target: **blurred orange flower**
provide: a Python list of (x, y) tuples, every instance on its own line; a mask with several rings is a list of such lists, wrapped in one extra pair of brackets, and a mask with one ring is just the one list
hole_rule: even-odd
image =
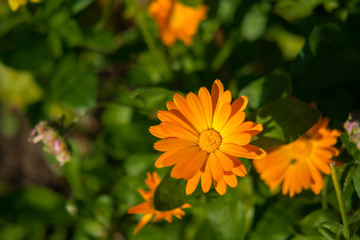
[(259, 172), (260, 176), (272, 190), (282, 183), (282, 192), (284, 195), (289, 194), (290, 197), (293, 197), (295, 193), (300, 193), (303, 189), (307, 189), (311, 188), (315, 194), (319, 194), (323, 187), (324, 183), (321, 172), (330, 175), (330, 169), (329, 164), (334, 161), (330, 160), (340, 152), (333, 147), (341, 133), (337, 130), (331, 130), (328, 128), (329, 118), (320, 118), (316, 124), (302, 136), (293, 142), (289, 144), (275, 147), (270, 149), (266, 158), (254, 160), (253, 162), (257, 171)]
[(161, 181), (157, 173), (153, 171), (153, 174), (147, 173), (147, 178), (145, 181), (146, 185), (151, 189), (147, 192), (142, 189), (138, 189), (139, 192), (145, 200), (145, 202), (130, 208), (128, 211), (129, 214), (141, 214), (145, 215), (141, 218), (134, 231), (133, 234), (135, 234), (145, 225), (150, 221), (153, 216), (155, 216), (153, 221), (155, 222), (161, 219), (166, 219), (170, 224), (172, 221), (172, 216), (176, 216), (180, 220), (185, 213), (181, 208), (190, 208), (192, 205), (185, 203), (180, 207), (172, 210), (166, 211), (160, 211), (155, 209), (153, 205), (153, 199), (155, 191), (157, 187)]
[(164, 152), (157, 160), (155, 164), (156, 167), (165, 167), (175, 165), (171, 172), (171, 177), (176, 178), (183, 178), (188, 180), (186, 187), (186, 194), (191, 194), (196, 188), (200, 179), (203, 192), (208, 192), (213, 182), (216, 190), (220, 195), (226, 194), (227, 185), (237, 187), (237, 180), (236, 176), (245, 176), (247, 171), (244, 165), (237, 157), (242, 157), (252, 159), (262, 158), (266, 156), (266, 152), (262, 149), (249, 144), (252, 137), (262, 131), (262, 125), (250, 121), (244, 122), (245, 116), (244, 110), (248, 101), (247, 97), (243, 96), (231, 103), (232, 98), (230, 90), (224, 91), (223, 85), (220, 80), (216, 80), (212, 86), (211, 95), (205, 87), (200, 88), (198, 95), (191, 92), (187, 94), (186, 98), (178, 93), (173, 96), (174, 101), (167, 102), (168, 111), (158, 111), (158, 118), (163, 122), (158, 125), (150, 127), (150, 131), (153, 135), (163, 139), (158, 141), (154, 144), (154, 148), (159, 151)]
[(196, 33), (199, 25), (202, 20), (206, 18), (206, 13), (208, 9), (205, 5), (201, 5), (196, 8), (193, 8), (172, 0), (154, 0), (150, 5), (148, 10), (150, 15), (155, 19), (158, 24), (162, 41), (165, 45), (169, 46), (173, 45), (176, 39), (180, 39), (187, 45), (192, 45), (192, 38)]
[[(16, 11), (21, 5), (26, 5), (28, 1), (26, 0), (8, 0), (8, 3), (12, 11)], [(40, 0), (29, 0), (32, 2), (36, 3), (40, 2)]]

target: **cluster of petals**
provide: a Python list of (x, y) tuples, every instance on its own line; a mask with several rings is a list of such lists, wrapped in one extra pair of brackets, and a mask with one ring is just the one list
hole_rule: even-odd
[(321, 172), (328, 175), (330, 174), (330, 168), (329, 164), (333, 162), (331, 159), (339, 154), (339, 150), (334, 147), (340, 134), (339, 130), (332, 130), (328, 128), (329, 118), (320, 118), (315, 125), (302, 136), (290, 144), (274, 147), (269, 150), (266, 158), (254, 160), (253, 163), (260, 176), (271, 189), (276, 189), (282, 182), (282, 192), (285, 196), (287, 193), (291, 197), (299, 193), (304, 189), (311, 189), (315, 194), (319, 194), (325, 184)]
[(185, 213), (181, 208), (190, 208), (192, 205), (185, 203), (181, 207), (177, 208), (167, 211), (160, 211), (155, 209), (153, 203), (153, 199), (155, 191), (157, 187), (161, 181), (157, 173), (153, 172), (153, 174), (147, 173), (147, 178), (145, 181), (146, 185), (151, 189), (147, 192), (142, 189), (138, 189), (139, 193), (141, 194), (145, 201), (145, 202), (130, 208), (127, 213), (134, 214), (142, 214), (143, 216), (138, 223), (134, 230), (133, 234), (135, 234), (154, 217), (154, 222), (159, 220), (164, 219), (170, 223), (172, 222), (172, 216), (176, 216), (180, 220)]
[(156, 167), (166, 167), (175, 165), (171, 171), (171, 177), (187, 179), (186, 194), (191, 194), (196, 188), (200, 180), (202, 189), (204, 193), (209, 191), (213, 182), (217, 192), (221, 195), (226, 193), (227, 186), (236, 187), (238, 183), (236, 176), (245, 176), (247, 171), (244, 165), (237, 157), (256, 159), (266, 157), (266, 152), (259, 147), (249, 144), (252, 137), (262, 131), (262, 125), (249, 121), (245, 121), (245, 115), (244, 110), (249, 100), (244, 96), (238, 98), (232, 103), (231, 91), (224, 91), (224, 87), (220, 80), (216, 80), (212, 86), (211, 93), (204, 87), (200, 88), (198, 95), (191, 92), (185, 97), (179, 94), (174, 94), (173, 101), (167, 102), (167, 111), (158, 111), (158, 117), (162, 122), (158, 125), (150, 127), (150, 132), (155, 136), (162, 139), (153, 144), (155, 149), (164, 153), (158, 158), (155, 164)]
[[(29, 0), (8, 0), (8, 3), (12, 11), (16, 11), (21, 5), (26, 5), (28, 1)], [(32, 2), (37, 3), (41, 0), (30, 0)]]
[(194, 8), (185, 5), (179, 2), (172, 0), (154, 0), (150, 5), (148, 11), (150, 15), (155, 19), (158, 25), (162, 42), (166, 45), (169, 46), (173, 45), (176, 40), (179, 39), (183, 41), (187, 45), (192, 45), (192, 37), (197, 33), (199, 24), (202, 20), (206, 18), (207, 7), (203, 5)]

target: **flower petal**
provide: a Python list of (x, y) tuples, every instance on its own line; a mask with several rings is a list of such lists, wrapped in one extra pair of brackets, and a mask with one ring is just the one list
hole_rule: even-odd
[(210, 190), (212, 183), (212, 177), (210, 168), (210, 164), (206, 163), (205, 166), (205, 170), (203, 174), (202, 172), (201, 179), (201, 186), (204, 193), (206, 193)]
[(217, 158), (219, 161), (221, 166), (224, 171), (231, 171), (234, 166), (232, 159), (227, 155), (225, 154), (221, 151), (215, 151), (214, 153)]
[(195, 190), (197, 186), (201, 176), (201, 172), (199, 170), (198, 172), (195, 176), (188, 180), (186, 187), (186, 194), (188, 195), (192, 194)]
[(204, 111), (207, 124), (210, 129), (212, 122), (213, 109), (212, 111), (212, 101), (211, 96), (209, 92), (205, 87), (201, 87), (198, 93), (200, 101), (201, 101)]
[(217, 182), (214, 183), (216, 191), (221, 195), (224, 195), (226, 193), (227, 185), (223, 178), (221, 178), (221, 180)]
[(207, 164), (211, 165), (210, 166), (211, 173), (215, 181), (220, 181), (218, 180), (222, 179), (223, 174), (223, 170), (220, 164), (218, 159), (215, 155), (214, 153), (210, 153)]
[(154, 143), (154, 147), (156, 150), (164, 152), (169, 151), (176, 151), (187, 148), (195, 146), (197, 146), (197, 143), (195, 142), (185, 140), (177, 138), (167, 138), (158, 141)]

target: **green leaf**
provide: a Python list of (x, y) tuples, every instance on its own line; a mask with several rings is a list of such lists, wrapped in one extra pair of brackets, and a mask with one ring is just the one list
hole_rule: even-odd
[(154, 208), (161, 211), (165, 211), (174, 209), (179, 207), (188, 202), (188, 198), (185, 193), (186, 181), (172, 178), (168, 173), (162, 180), (155, 190), (153, 202), (154, 204)]
[(315, 27), (309, 37), (303, 49), (294, 62), (291, 75), (294, 82), (294, 87), (305, 90), (318, 89), (344, 83), (353, 81), (355, 82), (360, 73), (358, 66), (360, 59), (358, 52), (360, 51), (360, 40), (359, 36), (353, 34), (352, 29), (348, 30), (344, 26), (335, 24), (327, 24), (327, 25)]
[(5, 219), (10, 222), (22, 222), (26, 223), (31, 222), (36, 222), (51, 223), (64, 224), (71, 223), (72, 219), (65, 209), (65, 201), (62, 196), (46, 188), (38, 186), (30, 186), (18, 189), (0, 197), (0, 206), (1, 218)]
[(112, 198), (108, 195), (100, 195), (95, 201), (94, 211), (96, 215), (99, 222), (106, 227), (109, 227), (110, 223), (111, 223), (111, 219), (113, 211), (113, 202)]
[(61, 60), (51, 78), (49, 93), (49, 96), (53, 101), (58, 102), (66, 106), (70, 106), (74, 108), (85, 107), (89, 107), (94, 106), (97, 89), (97, 79), (95, 75), (87, 66), (80, 62), (72, 55), (68, 55)]
[(337, 219), (336, 212), (332, 210), (327, 210), (319, 209), (312, 212), (292, 227), (297, 231), (295, 232), (297, 232), (303, 235), (319, 235), (317, 228), (319, 224), (325, 221), (336, 221)]
[(356, 161), (360, 161), (360, 151), (357, 147), (355, 143), (351, 141), (350, 140), (348, 133), (345, 131), (341, 134), (340, 138), (343, 145), (347, 151)]
[(347, 164), (345, 167), (344, 171), (342, 173), (340, 181), (342, 187), (342, 191), (346, 191), (344, 190), (349, 186), (352, 181), (352, 180), (357, 168), (357, 165), (353, 164)]
[(304, 203), (296, 199), (281, 198), (274, 202), (269, 204), (259, 217), (258, 221), (255, 226), (254, 230), (250, 233), (249, 240), (263, 240), (265, 235), (267, 240), (284, 240), (289, 238), (291, 234), (289, 230), (290, 226), (302, 218), (307, 212), (308, 206), (304, 205)]
[(4, 65), (0, 61), (0, 101), (11, 107), (15, 106), (21, 108), (38, 101), (43, 98), (44, 93), (42, 89), (36, 82), (34, 78), (30, 72), (24, 71), (18, 71), (15, 69), (10, 68)]
[(37, 70), (42, 68), (51, 62), (50, 55), (46, 47), (45, 36), (33, 31), (33, 26), (29, 24), (21, 24), (14, 28), (6, 34), (0, 38), (0, 60), (7, 65), (18, 69), (27, 70)]
[(262, 35), (266, 28), (267, 20), (267, 13), (270, 9), (270, 4), (266, 2), (261, 3), (263, 4), (254, 4), (251, 9), (247, 11), (242, 22), (241, 27), (241, 32), (245, 39), (249, 41), (254, 41), (258, 39)]
[(283, 74), (274, 74), (270, 75), (267, 75), (253, 81), (246, 86), (240, 90), (239, 95), (243, 95), (247, 96), (249, 100), (248, 104), (252, 109), (257, 109), (261, 106), (263, 106), (276, 100), (283, 99), (287, 98), (291, 96), (291, 83), (290, 79), (287, 75)]
[(259, 109), (256, 118), (256, 122), (263, 124), (264, 129), (257, 140), (252, 143), (263, 148), (268, 148), (277, 145), (288, 144), (304, 134), (317, 122), (320, 116), (320, 112), (309, 105), (295, 100), (280, 100), (269, 104)]
[(228, 188), (225, 195), (216, 199), (211, 200), (206, 206), (206, 211), (209, 221), (219, 240), (240, 240), (245, 238), (252, 224), (254, 216), (254, 207), (255, 201), (251, 178), (247, 177), (239, 179), (239, 185), (235, 188)]
[(75, 2), (72, 7), (72, 13), (76, 14), (82, 11), (94, 2), (94, 0), (79, 0), (75, 1)]
[(344, 233), (344, 227), (340, 224), (336, 222), (326, 221), (325, 221), (321, 223), (320, 224), (318, 227), (318, 231), (328, 240), (335, 240), (339, 239), (340, 235), (343, 235)]
[(354, 187), (356, 191), (359, 198), (360, 198), (360, 168), (358, 165), (356, 172), (354, 174), (353, 179)]
[(171, 101), (175, 93), (175, 92), (162, 88), (138, 88), (130, 94), (129, 93), (129, 98), (133, 100), (135, 100), (141, 103), (142, 108), (153, 111), (166, 108), (166, 103), (167, 101)]
[(313, 9), (323, 1), (324, 0), (279, 0), (281, 1), (277, 1), (274, 10), (277, 14), (283, 17), (288, 20), (293, 20), (297, 19), (304, 18), (312, 14)]
[(81, 42), (81, 46), (83, 46), (89, 49), (94, 51), (101, 52), (110, 53), (117, 49), (117, 44), (115, 40), (115, 35), (110, 32), (106, 31), (103, 31), (99, 32), (88, 32), (84, 34), (84, 38), (82, 44)]

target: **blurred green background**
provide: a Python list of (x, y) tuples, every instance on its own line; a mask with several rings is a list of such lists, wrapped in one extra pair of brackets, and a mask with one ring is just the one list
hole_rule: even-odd
[[(154, 163), (159, 155), (152, 147), (156, 139), (148, 131), (149, 126), (160, 123), (156, 117), (157, 110), (165, 109), (165, 104), (177, 92), (197, 91), (202, 86), (210, 87), (214, 80), (219, 78), (235, 97), (246, 95), (250, 98), (247, 110), (249, 119), (254, 119), (257, 111), (264, 112), (268, 104), (278, 100), (293, 98), (309, 103), (316, 102), (320, 113), (331, 118), (330, 127), (341, 130), (351, 110), (360, 109), (360, 0), (213, 0), (179, 1), (192, 6), (204, 3), (209, 9), (207, 18), (202, 22), (190, 48), (179, 41), (173, 46), (167, 48), (161, 42), (155, 21), (147, 13), (148, 0), (43, 0), (38, 3), (29, 3), (13, 13), (5, 0), (0, 3), (0, 240), (34, 239), (38, 240), (91, 239), (166, 239), (210, 240), (215, 239), (263, 239), (286, 240), (341, 239), (337, 234), (340, 218), (334, 190), (329, 178), (322, 194), (318, 196), (305, 192), (292, 199), (270, 191), (251, 168), (250, 162), (246, 162), (250, 172), (249, 176), (241, 179), (237, 188), (220, 197), (214, 192), (204, 195), (198, 190), (189, 200), (192, 205), (182, 221), (176, 220), (171, 225), (164, 221), (146, 226), (134, 237), (132, 232), (140, 217), (127, 214), (127, 209), (143, 201), (137, 188), (146, 188), (144, 181), (147, 172), (155, 170)], [(65, 133), (74, 157), (61, 168), (53, 156), (43, 151), (42, 146), (27, 142), (31, 129), (41, 120), (55, 120), (63, 117), (65, 126), (74, 125)], [(341, 153), (339, 160), (348, 163), (341, 173), (346, 209), (351, 217), (350, 226), (355, 240), (360, 220), (360, 172), (358, 151)], [(169, 169), (156, 169), (160, 176), (165, 176)], [(314, 122), (310, 122), (300, 132), (304, 133)], [(319, 225), (322, 221), (332, 221), (330, 225)], [(295, 139), (280, 139), (288, 142)], [(318, 228), (326, 234), (321, 235)]]

